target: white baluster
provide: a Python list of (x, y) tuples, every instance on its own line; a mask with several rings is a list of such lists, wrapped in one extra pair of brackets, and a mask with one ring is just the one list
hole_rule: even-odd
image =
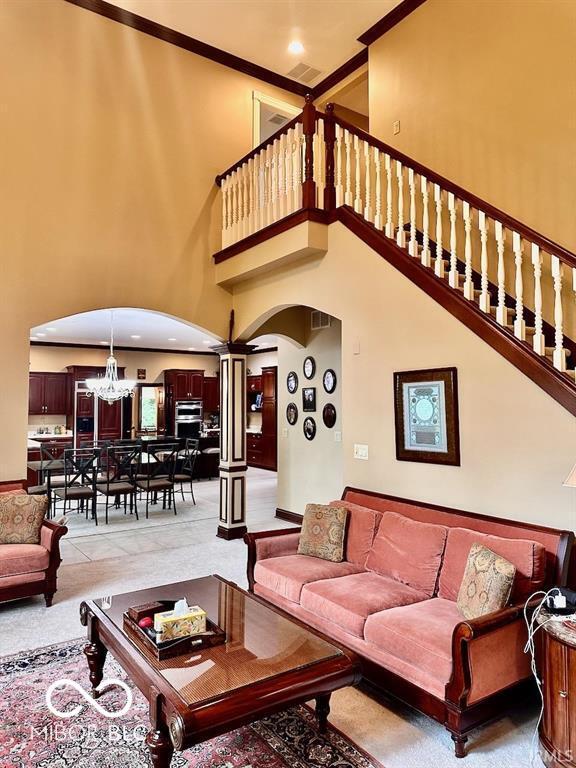
[(285, 157), (285, 147), (286, 137), (284, 133), (279, 137), (278, 146), (278, 215), (279, 219), (283, 218), (287, 213), (285, 205), (286, 195)]
[(541, 276), (542, 268), (542, 257), (538, 245), (532, 244), (532, 252), (531, 254), (534, 271), (534, 283), (535, 331), (533, 342), (533, 347), (535, 352), (540, 355), (545, 355), (545, 338), (543, 332), (542, 301)]
[(243, 224), (242, 229), (244, 237), (248, 236), (249, 232), (249, 187), (248, 166), (246, 162), (242, 167), (243, 200)]
[(355, 192), (354, 209), (356, 213), (362, 213), (361, 187), (360, 164), (360, 158), (359, 137), (354, 134), (355, 169)]
[(299, 210), (302, 205), (302, 164), (301, 166), (302, 153), (301, 149), (302, 143), (302, 126), (300, 122), (296, 126), (294, 134), (294, 144), (292, 152), (293, 178), (293, 210)]
[(255, 218), (255, 228), (257, 231), (263, 228), (264, 207), (263, 204), (263, 191), (262, 168), (262, 153), (258, 153), (254, 158), (255, 188), (256, 203)]
[(238, 241), (237, 222), (238, 221), (237, 214), (238, 195), (237, 186), (237, 172), (233, 171), (230, 177), (231, 187), (231, 237), (230, 242), (234, 243)]
[(472, 223), (471, 216), (471, 208), (469, 203), (464, 200), (462, 206), (465, 230), (465, 247), (464, 251), (465, 261), (465, 269), (464, 296), (469, 300), (474, 300), (474, 288), (472, 280), (472, 257), (471, 234)]
[(271, 208), (272, 222), (279, 220), (279, 213), (278, 209), (279, 205), (279, 197), (278, 193), (279, 185), (279, 162), (278, 139), (271, 144), (271, 193), (272, 201)]
[(400, 161), (396, 161), (396, 172), (398, 184), (398, 225), (396, 237), (397, 245), (403, 248), (406, 246), (406, 234), (404, 230), (404, 210), (403, 187), (403, 167)]
[(507, 326), (507, 309), (505, 303), (506, 296), (505, 285), (505, 263), (504, 258), (505, 232), (503, 226), (499, 221), (495, 221), (495, 235), (497, 247), (498, 261), (497, 271), (498, 287), (498, 295), (496, 317), (497, 322), (503, 326)]
[(416, 200), (415, 177), (414, 169), (408, 168), (408, 175), (409, 193), (410, 201), (410, 238), (408, 246), (408, 251), (410, 255), (414, 257), (418, 256), (418, 245), (416, 237)]
[(266, 194), (266, 226), (274, 222), (274, 207), (275, 203), (274, 198), (274, 181), (275, 173), (273, 165), (273, 152), (272, 145), (269, 144), (266, 148), (265, 152), (266, 158), (265, 168), (266, 174), (266, 182), (265, 186)]
[(227, 235), (228, 237), (227, 228), (227, 177), (221, 181), (222, 209), (222, 215), (221, 238), (221, 247), (224, 248), (227, 246)]
[(344, 132), (346, 161), (345, 174), (345, 204), (349, 206), (353, 206), (353, 201), (351, 185), (351, 134), (346, 128)]
[(526, 330), (524, 318), (523, 291), (523, 282), (522, 267), (523, 257), (521, 235), (516, 232), (512, 232), (513, 249), (515, 256), (515, 293), (516, 301), (514, 327), (514, 333), (517, 338), (524, 341), (526, 338)]
[(365, 197), (364, 218), (371, 223), (373, 220), (373, 214), (371, 204), (371, 181), (370, 166), (371, 160), (370, 145), (365, 140), (363, 143), (364, 147), (365, 165)]
[(449, 285), (453, 288), (458, 288), (459, 284), (459, 275), (457, 267), (457, 233), (456, 229), (457, 209), (457, 199), (453, 193), (448, 193), (448, 204), (450, 220), (450, 258)]
[(488, 288), (489, 287), (488, 272), (488, 254), (487, 250), (488, 228), (488, 224), (486, 214), (482, 211), (478, 211), (478, 223), (480, 232), (481, 246), (481, 284), (480, 307), (482, 311), (489, 314), (491, 307), (491, 299)]
[(382, 230), (383, 226), (382, 209), (381, 171), (380, 151), (377, 147), (373, 147), (373, 154), (375, 166), (375, 210), (374, 225), (378, 230)]
[(555, 367), (562, 372), (566, 371), (566, 356), (564, 350), (563, 317), (562, 296), (563, 268), (562, 263), (558, 257), (551, 255), (551, 268), (554, 285), (554, 313), (555, 335), (555, 346), (553, 354), (553, 363)]
[(421, 253), (421, 263), (427, 267), (431, 267), (431, 257), (429, 243), (429, 209), (428, 205), (429, 195), (428, 182), (425, 176), (421, 176), (421, 189), (423, 201), (423, 214), (422, 218), (423, 236), (423, 245)]
[(316, 132), (314, 136), (314, 161), (315, 173), (314, 177), (316, 182), (316, 204), (318, 208), (324, 208), (325, 172), (325, 153), (324, 130), (324, 119), (316, 121)]
[(342, 149), (343, 137), (341, 125), (337, 124), (335, 126), (335, 189), (336, 207), (342, 206), (344, 201), (344, 193), (342, 179)]
[(385, 231), (386, 237), (393, 238), (393, 222), (392, 217), (393, 213), (392, 196), (392, 182), (391, 177), (392, 173), (391, 168), (391, 160), (390, 156), (386, 154), (385, 157), (385, 166), (387, 182), (386, 191), (386, 207), (387, 213)]
[(443, 278), (444, 274), (443, 247), (442, 236), (443, 238), (442, 225), (442, 189), (438, 184), (434, 184), (434, 195), (436, 210), (436, 250), (435, 273), (438, 277)]
[(293, 148), (294, 144), (293, 139), (293, 129), (289, 129), (287, 133), (286, 142), (285, 168), (286, 188), (286, 210), (287, 214), (293, 213), (293, 171), (292, 164)]

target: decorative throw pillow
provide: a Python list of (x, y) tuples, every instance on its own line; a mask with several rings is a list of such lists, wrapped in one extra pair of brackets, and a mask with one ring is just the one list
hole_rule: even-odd
[(48, 508), (48, 496), (33, 496), (7, 493), (0, 495), (0, 544), (40, 544), (40, 532), (45, 515)]
[(298, 550), (298, 554), (303, 554), (334, 562), (342, 562), (344, 558), (344, 546), (348, 511), (342, 507), (333, 507), (325, 505), (308, 504), (304, 514)]
[(512, 590), (516, 569), (514, 565), (507, 560), (481, 544), (475, 543), (471, 547), (457, 599), (457, 606), (461, 614), (469, 620), (504, 608), (507, 604)]

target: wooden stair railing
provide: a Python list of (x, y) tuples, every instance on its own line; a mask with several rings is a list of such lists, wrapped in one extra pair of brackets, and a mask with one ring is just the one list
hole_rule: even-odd
[[(574, 349), (576, 334), (576, 255), (457, 185), (358, 128), (334, 116), (331, 104), (324, 114), (316, 110), (309, 97), (301, 114), (216, 179), (222, 190), (222, 247), (217, 262), (242, 249), (236, 245), (267, 228), (271, 235), (307, 218), (335, 220), (339, 208), (350, 208), (390, 242), (394, 243), (478, 309), (540, 359), (544, 368), (553, 367), (574, 389), (574, 405), (568, 408), (576, 415), (576, 398)], [(338, 216), (344, 223), (351, 218)]]

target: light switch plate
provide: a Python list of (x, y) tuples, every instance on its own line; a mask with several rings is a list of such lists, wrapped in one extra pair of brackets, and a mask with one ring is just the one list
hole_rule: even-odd
[(341, 442), (342, 440), (342, 435), (341, 431), (335, 431), (334, 434), (334, 441), (337, 442)]
[(400, 120), (396, 120), (393, 124), (393, 134), (396, 135), (400, 133)]
[(354, 458), (361, 460), (368, 460), (369, 456), (369, 450), (368, 445), (364, 444), (354, 444)]

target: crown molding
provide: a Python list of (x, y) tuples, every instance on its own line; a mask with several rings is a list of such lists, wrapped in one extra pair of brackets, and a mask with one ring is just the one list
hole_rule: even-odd
[(359, 37), (356, 39), (361, 43), (367, 46), (373, 43), (383, 35), (399, 23), (427, 0), (404, 0)]
[(252, 77), (303, 97), (311, 90), (305, 85), (273, 71), (234, 55), (134, 13), (102, 0), (65, 0), (69, 3), (98, 14), (149, 35)]
[[(210, 350), (210, 348), (206, 351), (194, 351), (174, 349), (151, 348), (124, 346), (114, 344), (114, 351), (172, 354), (198, 356), (211, 356), (218, 357), (218, 355)], [(83, 349), (97, 349), (103, 351), (107, 351), (107, 346), (98, 344), (63, 342), (50, 342), (30, 341), (30, 346), (45, 347), (53, 347)]]

